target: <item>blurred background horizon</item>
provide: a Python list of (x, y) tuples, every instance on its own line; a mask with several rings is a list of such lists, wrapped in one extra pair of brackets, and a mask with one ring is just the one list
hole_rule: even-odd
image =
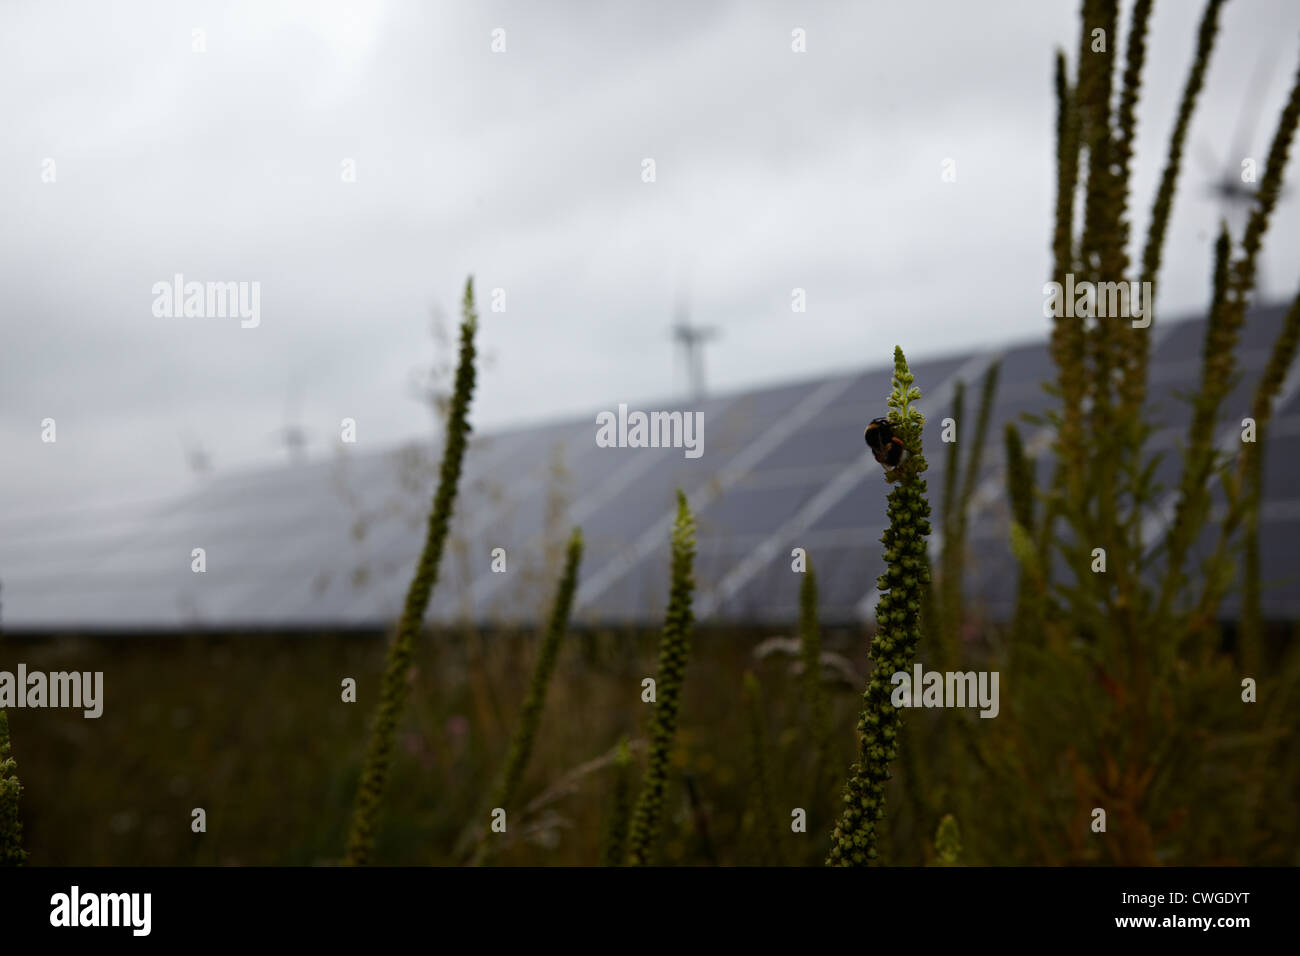
[[(193, 489), (196, 472), (222, 475), (332, 457), (343, 417), (357, 420), (358, 451), (376, 451), (431, 434), (433, 418), (419, 395), (430, 369), (451, 369), (463, 278), (475, 275), (484, 362), (470, 420), (482, 432), (688, 396), (692, 384), (671, 326), (682, 321), (717, 332), (702, 350), (708, 394), (727, 394), (883, 365), (895, 341), (917, 362), (1046, 336), (1042, 307), (1054, 186), (1052, 58), (1058, 45), (1077, 61), (1077, 3), (941, 5), (928, 16), (893, 5), (714, 4), (680, 18), (647, 3), (600, 11), (569, 4), (266, 3), (144, 3), (125, 8), (9, 3), (0, 15), (0, 100), (10, 124), (0, 149), (1, 279), (9, 291), (0, 359), (0, 518), (115, 500), (149, 500)], [(1204, 314), (1213, 230), (1224, 209), (1211, 187), (1245, 155), (1262, 161), (1296, 63), (1300, 7), (1277, 0), (1226, 4), (1172, 217), (1156, 320)], [(1157, 5), (1151, 24), (1134, 163), (1133, 235), (1142, 237), (1201, 13), (1197, 5)], [(235, 318), (155, 318), (151, 286), (178, 273), (197, 281), (260, 282), (261, 325), (245, 330)], [(1300, 223), (1286, 198), (1263, 249), (1264, 302), (1294, 295), (1300, 258)], [(58, 445), (40, 442), (43, 418), (58, 421)], [(791, 312), (793, 289), (806, 290), (806, 313)], [(792, 53), (792, 30), (806, 30), (806, 53)], [(505, 312), (491, 312), (493, 289), (505, 290)], [(643, 159), (655, 160), (655, 183), (642, 182)], [(430, 334), (437, 313), (447, 339)], [(956, 181), (940, 178), (951, 158)]]

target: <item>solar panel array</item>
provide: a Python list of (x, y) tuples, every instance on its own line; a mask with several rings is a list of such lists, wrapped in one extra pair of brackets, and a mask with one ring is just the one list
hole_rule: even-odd
[[(796, 620), (800, 577), (791, 570), (791, 549), (804, 547), (817, 566), (823, 620), (842, 624), (867, 619), (875, 602), (887, 484), (861, 439), (865, 421), (884, 412), (891, 370), (883, 365), (855, 373), (708, 399), (682, 412), (703, 411), (704, 454), (692, 460), (679, 448), (598, 448), (594, 417), (473, 437), (448, 546), (429, 613), (430, 621), (496, 624), (540, 619), (553, 586), (558, 552), (572, 524), (582, 526), (587, 546), (574, 618), (585, 624), (646, 624), (661, 620), (668, 589), (668, 537), (676, 487), (686, 491), (698, 518), (697, 617), (716, 622), (781, 623)], [(212, 479), (185, 496), (132, 508), (5, 521), (0, 527), (0, 563), (5, 625), (9, 631), (261, 628), (383, 627), (397, 617), (422, 541), (440, 449), (414, 445), (381, 453), (342, 453), (327, 461)], [(1001, 361), (1000, 380), (970, 522), (969, 599), (984, 613), (1002, 617), (1013, 607), (1016, 572), (1007, 544), (1002, 424), (1049, 407), (1041, 384), (1054, 376), (1044, 343), (914, 363), (928, 421), (925, 441), (936, 530), (946, 454), (938, 423), (951, 413), (956, 382), (968, 383), (959, 441), (972, 439), (980, 379), (993, 361)], [(1261, 548), (1265, 613), (1272, 618), (1300, 617), (1300, 398), (1293, 369), (1269, 434)], [(1151, 449), (1167, 452), (1158, 475), (1167, 488), (1175, 486), (1190, 408), (1178, 395), (1193, 392), (1199, 375), (1204, 321), (1157, 324), (1151, 367), (1150, 411), (1165, 427), (1152, 438)], [(1224, 406), (1218, 435), (1226, 447), (1239, 440), (1240, 423), (1285, 311), (1273, 306), (1252, 310), (1243, 336), (1240, 380)], [(205, 548), (206, 572), (191, 571), (191, 551)], [(495, 548), (505, 549), (506, 572), (492, 571)], [(1047, 437), (1022, 424), (1029, 446)]]

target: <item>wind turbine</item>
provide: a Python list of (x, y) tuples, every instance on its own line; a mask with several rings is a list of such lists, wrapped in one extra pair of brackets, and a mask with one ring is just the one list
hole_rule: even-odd
[[(1230, 150), (1221, 163), (1205, 143), (1201, 142), (1201, 160), (1210, 177), (1206, 192), (1218, 201), (1221, 218), (1227, 222), (1230, 234), (1236, 242), (1240, 242), (1255, 204), (1258, 188), (1257, 181), (1248, 182), (1243, 179), (1245, 159), (1255, 159), (1255, 179), (1264, 174), (1264, 156), (1250, 152), (1265, 90), (1271, 75), (1273, 58), (1260, 56), (1256, 61), (1230, 143)], [(1257, 297), (1262, 300), (1266, 289), (1262, 256), (1257, 259), (1255, 286)]]
[(672, 328), (672, 337), (682, 348), (692, 402), (700, 403), (703, 399), (705, 394), (705, 372), (702, 346), (718, 335), (720, 330), (713, 326), (697, 326), (690, 324), (687, 309), (684, 302), (679, 302), (676, 312), (676, 320)]
[(272, 433), (275, 440), (287, 450), (290, 464), (294, 465), (303, 463), (306, 459), (306, 448), (309, 438), (308, 430), (298, 423), (299, 394), (296, 385), (291, 385), (286, 401), (284, 418), (285, 424), (279, 429)]
[(210, 472), (212, 467), (211, 458), (198, 439), (191, 434), (181, 438), (187, 466), (194, 476), (202, 477)]

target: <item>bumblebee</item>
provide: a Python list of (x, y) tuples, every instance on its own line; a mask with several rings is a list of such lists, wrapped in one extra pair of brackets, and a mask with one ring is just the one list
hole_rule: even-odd
[(891, 424), (887, 418), (880, 417), (872, 420), (866, 427), (864, 434), (865, 442), (872, 452), (876, 460), (886, 468), (897, 468), (906, 457), (907, 451), (902, 439), (895, 435)]

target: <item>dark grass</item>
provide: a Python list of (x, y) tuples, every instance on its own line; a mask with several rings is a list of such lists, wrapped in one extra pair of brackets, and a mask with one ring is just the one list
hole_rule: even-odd
[[(341, 861), (369, 723), (383, 670), (385, 643), (379, 635), (348, 635), (5, 639), (0, 645), (0, 668), (104, 670), (104, 714), (88, 721), (78, 711), (12, 709), (9, 721), (22, 758), (24, 836), (32, 865), (329, 864)], [(399, 726), (391, 787), (379, 830), (374, 862), (397, 864), (451, 863), (457, 836), (483, 807), (505, 758), (518, 704), (526, 692), (537, 645), (536, 636), (515, 634), (469, 635), (454, 632), (423, 636), (416, 647), (408, 713)], [(588, 634), (563, 648), (520, 799), (531, 800), (564, 773), (642, 732), (650, 707), (640, 701), (642, 677), (653, 674), (658, 631)], [(717, 815), (715, 839), (726, 839), (738, 827), (746, 790), (742, 717), (732, 711), (755, 636), (717, 635), (700, 651), (698, 678), (715, 691), (688, 702), (672, 762), (676, 775), (690, 768)], [(611, 769), (585, 779), (580, 792), (549, 807), (562, 819), (535, 842), (514, 842), (493, 856), (494, 864), (596, 863), (599, 859), (599, 819), (614, 776)], [(670, 787), (662, 862), (689, 862), (690, 822), (676, 820), (683, 793)], [(342, 678), (357, 679), (358, 704), (341, 702)], [(207, 810), (207, 834), (190, 832), (191, 809)], [(854, 695), (844, 693), (841, 724), (849, 733)], [(798, 680), (790, 675), (786, 698), (798, 705)], [(785, 664), (770, 664), (779, 681)], [(845, 737), (845, 765), (852, 742)]]
[[(67, 710), (9, 709), (9, 721), (24, 788), (21, 810), (29, 865), (328, 865), (341, 861), (386, 646), (381, 635), (323, 633), (291, 637), (270, 635), (113, 638), (3, 638), (0, 668), (104, 670), (104, 715), (93, 721)], [(785, 861), (820, 866), (827, 850), (834, 797), (813, 787), (816, 754), (807, 734), (800, 677), (790, 671), (790, 658), (753, 659), (751, 648), (773, 630), (697, 629), (682, 714), (657, 860), (668, 865), (702, 865), (709, 861), (694, 828), (681, 775), (690, 771), (708, 816), (712, 851), (723, 865), (759, 865), (763, 856), (744, 825), (753, 800), (742, 698), (742, 673), (752, 668), (762, 681), (767, 747)], [(373, 859), (382, 864), (450, 864), (458, 837), (483, 807), (508, 751), (513, 718), (530, 679), (539, 638), (532, 634), (443, 632), (422, 635), (416, 646), (409, 707), (399, 728), (389, 792)], [(1258, 726), (1268, 712), (1260, 708), (1248, 723), (1274, 741), (1229, 754), (1191, 741), (1187, 756), (1206, 778), (1246, 774), (1260, 782), (1264, 802), (1248, 813), (1232, 787), (1146, 808), (1154, 817), (1177, 817), (1185, 822), (1161, 840), (1167, 864), (1298, 864), (1300, 783), (1294, 725)], [(521, 782), (520, 799), (531, 800), (570, 770), (609, 751), (622, 738), (641, 739), (648, 714), (640, 698), (640, 679), (653, 674), (659, 630), (577, 632), (561, 651), (531, 763)], [(1069, 804), (1042, 804), (1033, 792), (984, 773), (965, 748), (951, 747), (953, 711), (909, 712), (905, 733), (923, 781), (939, 778), (955, 751), (957, 785), (970, 788), (974, 817), (961, 819), (964, 864), (1035, 863), (1048, 859), (1024, 823), (1027, 812), (1046, 818), (1052, 863), (1105, 863), (1100, 844), (1084, 838), (1085, 856), (1071, 856), (1069, 835), (1088, 819)], [(528, 840), (513, 840), (492, 855), (492, 865), (590, 865), (601, 860), (602, 825), (615, 784), (612, 766), (582, 779), (578, 791), (549, 805), (552, 824)], [(919, 807), (910, 799), (904, 766), (888, 784), (882, 863), (932, 863), (933, 839), (945, 807)], [(834, 763), (845, 773), (857, 749), (854, 734), (861, 688), (828, 684)], [(1018, 745), (1011, 721), (972, 719), (985, 753), (1015, 759)], [(828, 631), (824, 644), (866, 672), (866, 632)], [(1013, 668), (1002, 673), (1003, 712), (1017, 693), (1060, 696), (1045, 686), (1026, 687)], [(789, 811), (798, 805), (808, 810), (808, 834), (789, 832)], [(347, 675), (357, 678), (359, 703), (342, 703), (340, 683)], [(1041, 780), (1045, 792), (1070, 784), (1064, 751), (1058, 776)], [(190, 832), (192, 808), (207, 810), (208, 833)], [(1274, 649), (1294, 639), (1290, 631), (1274, 635)], [(1125, 833), (1113, 824), (1107, 840), (1124, 841)], [(632, 775), (639, 779), (644, 756), (637, 752)], [(984, 666), (973, 646), (966, 666)]]

